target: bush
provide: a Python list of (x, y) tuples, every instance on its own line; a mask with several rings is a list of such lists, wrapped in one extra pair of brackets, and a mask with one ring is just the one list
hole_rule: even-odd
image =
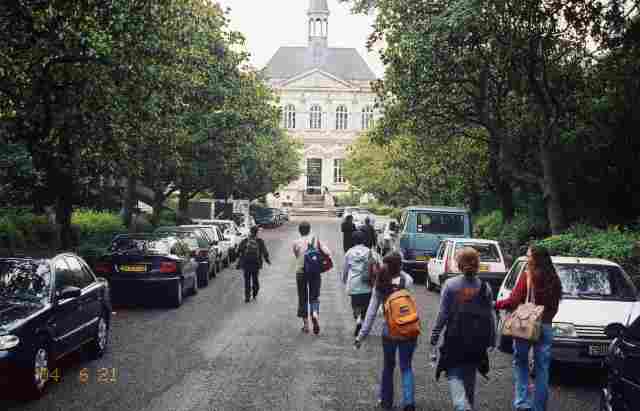
[(494, 240), (499, 241), (504, 253), (516, 257), (524, 254), (528, 245), (532, 242), (543, 238), (549, 234), (549, 230), (546, 222), (539, 218), (532, 218), (528, 215), (524, 213), (517, 214), (510, 223), (505, 224), (500, 210), (496, 210), (490, 214), (477, 218), (474, 228), (474, 237)]
[(11, 249), (22, 248), (32, 248), (55, 245), (57, 227), (49, 223), (47, 217), (42, 215), (37, 215), (25, 208), (5, 208), (0, 211), (0, 246)]
[(558, 255), (601, 258), (613, 261), (621, 265), (628, 273), (637, 278), (640, 274), (640, 258), (634, 254), (634, 248), (640, 239), (640, 232), (620, 229), (619, 227), (613, 227), (603, 230), (581, 224), (574, 226), (564, 234), (551, 236), (537, 243), (548, 248), (552, 255)]
[(72, 224), (76, 232), (79, 237), (79, 241), (80, 247), (86, 243), (103, 244), (108, 244), (115, 235), (127, 231), (124, 225), (121, 217), (117, 214), (103, 211), (85, 210), (80, 210), (73, 213), (72, 218)]
[[(160, 214), (160, 216), (157, 227), (164, 226), (173, 226), (177, 225), (177, 214), (175, 210), (171, 209), (163, 209)], [(149, 218), (148, 221), (151, 221), (151, 218)], [(149, 231), (153, 231), (152, 229)]]
[(350, 192), (352, 193), (347, 193), (336, 196), (335, 207), (359, 206), (362, 194), (355, 192)]

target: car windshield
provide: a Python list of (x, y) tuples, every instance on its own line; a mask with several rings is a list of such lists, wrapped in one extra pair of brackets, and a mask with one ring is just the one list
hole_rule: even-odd
[[(200, 248), (200, 243), (204, 241), (201, 237), (194, 232), (188, 231), (178, 231), (169, 233), (173, 236), (181, 240), (192, 250)], [(207, 248), (206, 247), (203, 243), (203, 248)]]
[(464, 235), (464, 215), (460, 214), (432, 213), (422, 212), (417, 214), (417, 223), (416, 227), (417, 233), (441, 234), (452, 235)]
[(51, 274), (47, 260), (2, 260), (0, 263), (0, 299), (5, 299), (44, 303), (50, 297), (51, 283)]
[(587, 264), (557, 264), (556, 269), (562, 283), (563, 293), (564, 297), (575, 298), (610, 299), (614, 300), (635, 300), (637, 295), (636, 290), (634, 286), (618, 267), (601, 265)]
[(500, 254), (495, 244), (485, 243), (456, 243), (456, 252), (466, 247), (470, 247), (475, 249), (480, 255), (480, 262), (501, 262)]
[(116, 238), (108, 249), (109, 252), (113, 253), (130, 254), (134, 253), (155, 254), (163, 255), (164, 254), (169, 254), (170, 246), (169, 242), (165, 239), (153, 239), (131, 238), (126, 237), (122, 238)]

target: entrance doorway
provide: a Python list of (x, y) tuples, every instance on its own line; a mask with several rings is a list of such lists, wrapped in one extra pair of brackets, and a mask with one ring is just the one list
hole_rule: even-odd
[(307, 161), (307, 194), (322, 194), (322, 159), (314, 158), (308, 158)]

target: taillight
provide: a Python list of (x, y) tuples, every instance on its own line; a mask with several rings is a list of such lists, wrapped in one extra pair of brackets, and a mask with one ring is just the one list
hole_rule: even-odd
[(160, 272), (163, 273), (176, 273), (177, 271), (177, 264), (174, 262), (161, 262), (160, 267)]
[(95, 270), (96, 274), (106, 274), (111, 272), (112, 270), (112, 265), (108, 263), (97, 263), (95, 267)]

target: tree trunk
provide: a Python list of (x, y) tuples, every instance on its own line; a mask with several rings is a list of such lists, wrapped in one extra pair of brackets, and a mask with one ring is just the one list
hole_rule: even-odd
[(61, 187), (56, 202), (56, 222), (59, 226), (61, 230), (60, 245), (63, 250), (70, 250), (74, 245), (71, 225), (71, 221), (73, 206), (72, 189), (68, 187), (64, 188)]
[(158, 226), (163, 208), (165, 199), (164, 191), (160, 191), (156, 190), (154, 193), (153, 211), (152, 220), (153, 227)]
[(129, 229), (129, 232), (135, 232), (135, 228), (132, 223), (132, 215), (133, 211), (136, 207), (137, 204), (135, 192), (136, 193), (137, 180), (134, 176), (130, 176), (127, 180), (124, 204), (124, 213), (123, 218), (125, 226)]
[(557, 174), (557, 164), (554, 158), (553, 152), (550, 146), (545, 143), (546, 138), (541, 138), (539, 144), (539, 152), (542, 165), (543, 176), (542, 183), (542, 189), (546, 206), (548, 218), (552, 233), (554, 235), (562, 233), (567, 227), (567, 221), (562, 202), (561, 182)]
[(497, 196), (499, 206), (502, 212), (504, 222), (507, 223), (511, 222), (515, 214), (515, 208), (513, 200), (513, 189), (508, 181), (501, 175), (500, 160), (500, 143), (496, 142), (493, 138), (489, 143), (489, 174), (495, 195)]
[(177, 215), (177, 220), (178, 224), (185, 224), (189, 223), (189, 217), (188, 213), (189, 203), (190, 196), (188, 192), (181, 190), (180, 192), (179, 199)]

